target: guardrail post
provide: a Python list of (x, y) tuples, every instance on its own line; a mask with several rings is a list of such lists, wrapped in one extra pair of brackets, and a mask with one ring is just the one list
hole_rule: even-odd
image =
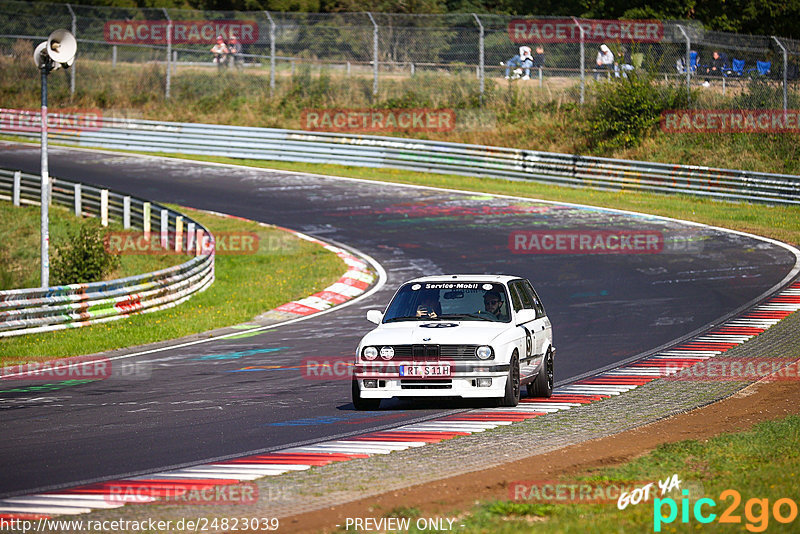
[(168, 247), (168, 231), (169, 213), (167, 209), (161, 209), (160, 214), (160, 235), (161, 247), (166, 250)]
[(151, 203), (146, 201), (143, 205), (143, 232), (145, 241), (149, 242), (150, 238), (151, 230)]
[(130, 229), (131, 225), (130, 221), (131, 215), (131, 196), (123, 196), (123, 229)]
[(101, 214), (101, 224), (103, 227), (107, 227), (109, 222), (108, 212), (109, 204), (108, 189), (102, 189), (100, 198), (101, 202), (100, 210)]
[(21, 171), (15, 171), (13, 179), (13, 183), (12, 200), (14, 206), (20, 206), (21, 184)]
[(80, 183), (76, 183), (74, 186), (74, 212), (76, 217), (82, 217), (82, 187)]
[(379, 52), (378, 43), (378, 26), (373, 16), (370, 12), (366, 12), (373, 25), (373, 89), (373, 96), (377, 96), (378, 92), (379, 61), (378, 52)]
[(194, 222), (190, 222), (187, 226), (187, 235), (186, 240), (187, 238), (186, 249), (187, 253), (190, 253), (194, 249), (195, 243), (195, 228), (196, 226)]
[(268, 19), (270, 24), (270, 90), (271, 97), (275, 87), (275, 70), (276, 66), (275, 49), (275, 24), (273, 19), (268, 11), (264, 11), (264, 12)]
[(178, 215), (175, 220), (175, 252), (182, 252), (183, 230), (183, 216)]

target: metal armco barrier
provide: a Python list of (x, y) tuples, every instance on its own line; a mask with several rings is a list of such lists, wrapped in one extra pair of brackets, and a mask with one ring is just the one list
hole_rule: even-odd
[[(161, 239), (171, 240), (171, 251), (176, 249), (175, 238), (180, 241), (177, 247), (195, 256), (185, 263), (155, 272), (110, 281), (40, 288), (0, 291), (0, 337), (73, 328), (120, 319), (134, 313), (155, 311), (172, 307), (186, 300), (196, 293), (207, 289), (214, 280), (214, 247), (202, 246), (214, 237), (201, 225), (187, 216), (157, 204), (133, 197), (87, 185), (51, 177), (53, 191), (52, 198), (53, 203), (75, 210), (76, 214), (120, 221), (127, 228), (135, 228)], [(38, 204), (41, 180), (38, 176), (0, 168), (0, 198), (11, 200), (16, 204)], [(162, 225), (162, 213), (166, 217), (167, 225)], [(107, 213), (102, 213), (107, 205)]]
[[(50, 138), (54, 141), (90, 147), (157, 152), (316, 163), (326, 163), (519, 180), (529, 180), (554, 184), (610, 190), (631, 190), (698, 195), (720, 199), (778, 204), (800, 204), (800, 176), (774, 174), (686, 165), (676, 165), (533, 151), (518, 149), (388, 137), (261, 128), (107, 118), (99, 118), (91, 129), (51, 131)], [(15, 128), (16, 124), (30, 123), (30, 113), (4, 109), (0, 115), (0, 132), (35, 137), (40, 135), (29, 128)]]

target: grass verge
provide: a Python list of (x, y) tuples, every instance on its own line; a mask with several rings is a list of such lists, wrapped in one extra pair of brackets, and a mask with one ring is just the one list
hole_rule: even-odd
[(267, 310), (322, 289), (336, 281), (347, 268), (338, 257), (319, 246), (297, 238), (281, 230), (262, 226), (254, 222), (220, 217), (182, 207), (172, 207), (190, 215), (215, 233), (242, 232), (258, 234), (259, 251), (254, 254), (230, 255), (216, 254), (216, 279), (210, 288), (177, 307), (157, 312), (132, 316), (113, 322), (65, 331), (36, 334), (0, 339), (0, 366), (91, 353), (171, 339), (249, 320)]
[[(0, 290), (39, 287), (41, 281), (40, 266), (40, 210), (38, 206), (14, 206), (8, 201), (0, 200)], [(162, 255), (124, 255), (119, 257), (119, 265), (103, 279), (110, 280), (158, 270), (187, 261), (188, 256)], [(70, 210), (55, 205), (50, 207), (50, 229), (51, 255), (55, 254), (56, 248), (67, 240), (80, 226), (82, 219), (75, 216)], [(122, 231), (122, 225), (113, 223), (109, 226), (111, 231)]]
[(615, 192), (555, 186), (551, 184), (415, 172), (401, 170), (358, 167), (255, 160), (239, 160), (228, 158), (200, 156), (166, 155), (177, 158), (285, 170), (380, 181), (455, 189), (496, 194), (500, 194), (634, 211), (692, 221), (760, 235), (795, 245), (800, 244), (800, 207), (784, 206), (772, 206), (712, 200), (685, 195), (668, 195), (625, 190)]
[[(747, 432), (725, 434), (703, 441), (692, 440), (662, 445), (647, 455), (619, 466), (592, 471), (570, 480), (557, 481), (566, 485), (587, 485), (592, 488), (609, 488), (614, 484), (630, 487), (632, 481), (654, 483), (655, 494), (647, 501), (619, 510), (615, 498), (592, 504), (570, 503), (552, 493), (549, 499), (536, 492), (521, 492), (518, 499), (482, 503), (466, 513), (453, 512), (464, 526), (459, 532), (469, 533), (544, 532), (576, 533), (597, 532), (694, 532), (701, 530), (732, 532), (797, 532), (798, 493), (786, 489), (797, 488), (800, 475), (800, 451), (796, 446), (800, 438), (800, 416), (791, 416), (784, 419), (760, 423)], [(671, 478), (674, 473), (681, 481), (681, 490), (661, 496), (657, 481)], [(676, 514), (671, 522), (655, 520), (656, 514), (669, 517), (670, 505), (665, 502), (659, 504), (655, 499), (674, 499)], [(710, 521), (700, 522), (694, 512), (699, 498), (711, 499), (702, 502), (699, 510), (704, 517), (716, 516)], [(733, 523), (722, 523), (722, 515), (727, 510)], [(686, 504), (682, 492), (688, 491)]]

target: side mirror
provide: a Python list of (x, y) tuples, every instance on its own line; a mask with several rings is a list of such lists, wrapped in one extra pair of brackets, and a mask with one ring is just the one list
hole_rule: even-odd
[(383, 317), (383, 313), (378, 310), (368, 310), (366, 316), (367, 320), (373, 323), (378, 324), (382, 321)]
[(536, 319), (536, 310), (532, 309), (523, 309), (515, 313), (516, 315), (515, 320), (517, 325), (523, 324), (532, 321)]

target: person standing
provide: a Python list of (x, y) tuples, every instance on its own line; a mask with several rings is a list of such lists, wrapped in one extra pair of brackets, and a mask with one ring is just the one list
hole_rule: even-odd
[(227, 56), (229, 52), (227, 47), (222, 36), (218, 36), (215, 44), (211, 49), (213, 56), (213, 61), (217, 66), (218, 70), (221, 70), (227, 59)]
[[(602, 44), (598, 52), (596, 59), (597, 70), (601, 71), (605, 70), (609, 71), (613, 70), (615, 59), (614, 55), (606, 44)], [(595, 72), (595, 79), (599, 80), (602, 72)]]

